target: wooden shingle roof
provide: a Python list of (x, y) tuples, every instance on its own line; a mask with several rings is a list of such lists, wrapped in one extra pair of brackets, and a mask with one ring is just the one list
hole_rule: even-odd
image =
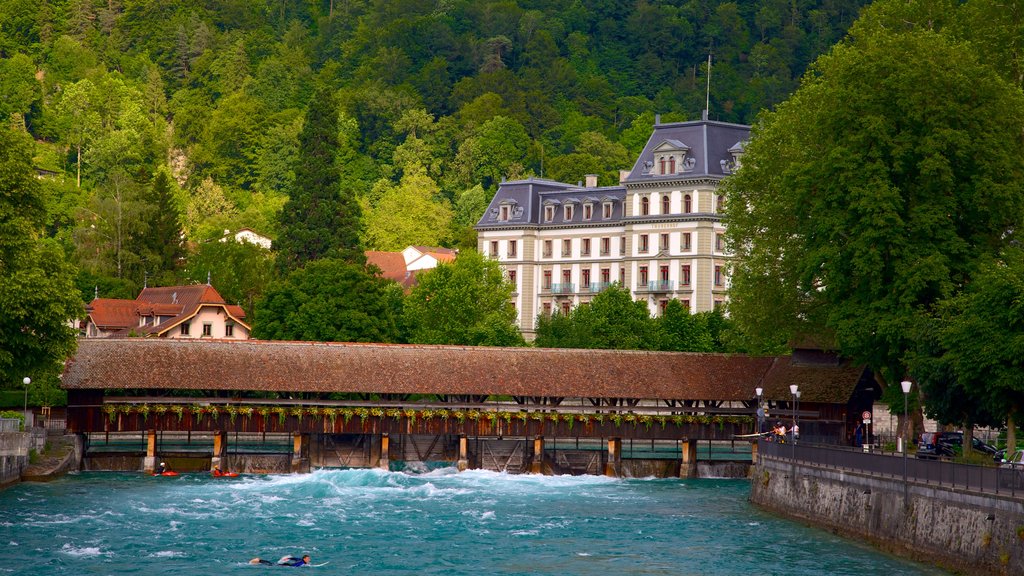
[(776, 359), (735, 355), (601, 350), (587, 350), (257, 341), (145, 339), (80, 340), (77, 354), (67, 363), (62, 385), (68, 389), (136, 389), (229, 390), (478, 395), (709, 400), (748, 400)]

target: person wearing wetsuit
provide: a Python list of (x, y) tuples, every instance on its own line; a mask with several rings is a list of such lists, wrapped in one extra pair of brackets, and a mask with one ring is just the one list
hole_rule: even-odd
[(293, 556), (285, 557), (278, 561), (278, 565), (288, 566), (293, 567), (298, 567), (303, 566), (309, 564), (310, 560), (310, 556), (307, 554), (299, 558)]
[(167, 470), (166, 466), (164, 462), (161, 462), (159, 466), (157, 468), (155, 472), (156, 475), (161, 475), (166, 470)]
[(275, 563), (258, 557), (254, 558), (248, 562), (251, 564), (271, 565), (295, 567), (299, 567), (307, 565), (310, 563), (310, 557), (307, 553), (300, 558), (295, 556), (287, 556), (283, 557)]

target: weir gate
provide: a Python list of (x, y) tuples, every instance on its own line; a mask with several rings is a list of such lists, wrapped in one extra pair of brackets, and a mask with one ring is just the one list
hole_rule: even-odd
[[(87, 436), (86, 468), (151, 470), (162, 460), (181, 470), (213, 468), (242, 472), (306, 471), (321, 466), (398, 468), (443, 465), (514, 472), (659, 476), (693, 476), (700, 462), (750, 462), (759, 399), (772, 417), (799, 418), (804, 435), (840, 436), (845, 427), (846, 405), (863, 372), (841, 364), (806, 367), (787, 357), (588, 350), (154, 339), (82, 339), (76, 356), (69, 361), (62, 381), (68, 392), (68, 430)], [(805, 401), (799, 406), (785, 398), (790, 380), (801, 379)], [(844, 404), (822, 401), (837, 379), (846, 384)], [(822, 373), (833, 379), (823, 386)]]

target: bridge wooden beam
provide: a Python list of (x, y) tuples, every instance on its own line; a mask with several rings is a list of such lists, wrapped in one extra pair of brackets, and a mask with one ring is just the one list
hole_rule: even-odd
[(681, 443), (681, 459), (680, 472), (679, 476), (682, 478), (691, 478), (696, 477), (697, 469), (697, 442), (694, 440), (683, 440)]
[(144, 470), (146, 473), (153, 474), (156, 468), (156, 429), (148, 429), (147, 432), (146, 455), (144, 461)]
[(382, 433), (380, 436), (380, 450), (377, 467), (384, 470), (389, 470), (390, 466), (389, 456), (390, 450), (390, 439), (388, 433)]
[(530, 473), (537, 474), (543, 474), (544, 442), (544, 438), (541, 436), (536, 436), (533, 441), (533, 458), (530, 467)]
[(468, 438), (464, 435), (460, 435), (458, 442), (458, 455), (457, 468), (459, 472), (469, 469), (468, 450)]
[(222, 460), (225, 453), (227, 440), (226, 433), (227, 432), (220, 430), (214, 432), (213, 437), (213, 450), (210, 467), (211, 472), (216, 468), (221, 468), (223, 464)]
[(605, 468), (605, 476), (614, 477), (620, 476), (621, 472), (621, 438), (614, 437), (607, 439), (607, 444), (608, 456)]

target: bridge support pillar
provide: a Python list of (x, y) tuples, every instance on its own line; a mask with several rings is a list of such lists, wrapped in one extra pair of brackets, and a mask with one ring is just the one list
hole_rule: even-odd
[(534, 437), (533, 446), (533, 457), (530, 468), (530, 473), (537, 474), (543, 474), (544, 440), (542, 436)]
[(757, 465), (758, 461), (758, 442), (754, 441), (751, 445), (751, 461), (752, 465)]
[(153, 474), (156, 468), (156, 429), (149, 429), (147, 432), (146, 455), (144, 459), (144, 470), (146, 473)]
[(377, 467), (384, 470), (390, 470), (389, 453), (390, 446), (389, 443), (389, 437), (387, 433), (383, 433), (380, 437), (380, 455), (378, 461)]
[(293, 435), (293, 451), (291, 461), (291, 471), (295, 473), (308, 471), (308, 458), (304, 458), (303, 455), (308, 449), (309, 436), (296, 431)]
[(458, 451), (459, 449), (457, 467), (458, 471), (464, 471), (469, 468), (468, 453), (468, 438), (464, 435), (459, 435)]
[(605, 466), (605, 476), (614, 477), (620, 476), (621, 472), (621, 438), (608, 438), (607, 443), (608, 455), (607, 462)]
[(691, 478), (696, 477), (697, 469), (697, 442), (693, 440), (684, 440), (681, 444), (681, 454), (680, 478)]
[(213, 437), (213, 451), (211, 459), (211, 473), (215, 467), (222, 467), (222, 460), (225, 453), (226, 443), (226, 432), (222, 431), (215, 431)]

